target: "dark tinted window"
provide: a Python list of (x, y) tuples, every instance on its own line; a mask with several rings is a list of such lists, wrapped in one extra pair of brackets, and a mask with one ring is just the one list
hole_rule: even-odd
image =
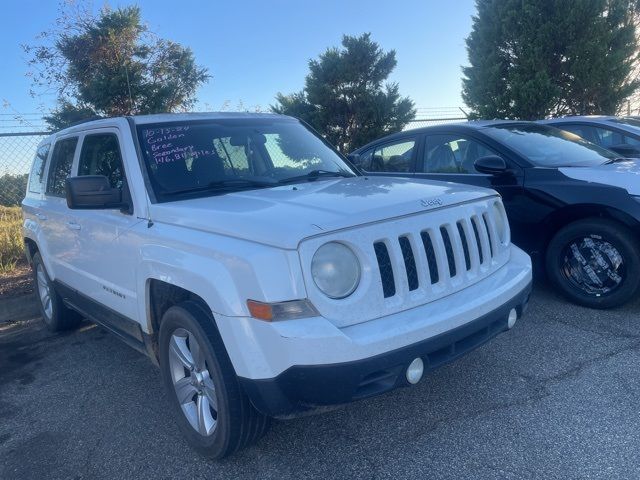
[(483, 132), (517, 152), (535, 165), (543, 167), (582, 166), (600, 165), (616, 158), (617, 155), (570, 132), (543, 125), (533, 124), (517, 124), (483, 128)]
[(44, 170), (48, 154), (51, 146), (48, 144), (39, 147), (35, 156), (32, 167), (29, 179), (29, 184), (28, 188), (30, 192), (37, 193), (42, 193), (43, 191)]
[(462, 173), (469, 174), (480, 173), (475, 170), (474, 164), (475, 160), (483, 156), (494, 155), (495, 153), (476, 141), (472, 139), (458, 135), (446, 134), (427, 136), (422, 162), (422, 171), (426, 173)]
[(88, 135), (84, 139), (80, 155), (78, 173), (79, 176), (90, 175), (102, 175), (108, 178), (112, 188), (122, 188), (124, 179), (122, 159), (116, 134), (104, 134)]
[(70, 175), (75, 151), (78, 140), (77, 136), (57, 141), (52, 155), (51, 166), (49, 172), (47, 190), (47, 194), (58, 196), (65, 196), (65, 179)]
[(571, 124), (556, 124), (555, 126), (565, 131), (573, 133), (590, 142), (597, 143), (597, 136), (594, 128), (585, 125)]
[(584, 139), (606, 148), (613, 146), (624, 144), (636, 145), (640, 145), (640, 142), (632, 137), (611, 129), (589, 125), (579, 124), (558, 124), (557, 126), (562, 129), (576, 134)]
[(411, 169), (411, 162), (416, 142), (414, 138), (405, 138), (376, 147), (366, 156), (366, 159), (361, 159), (364, 170), (372, 172), (409, 172)]
[(624, 135), (616, 131), (604, 128), (593, 127), (595, 134), (595, 141), (592, 143), (595, 143), (606, 148), (616, 145), (619, 145), (625, 143)]
[[(640, 141), (638, 138), (623, 134), (622, 136), (624, 141), (623, 143), (636, 146), (640, 146)], [(640, 134), (640, 130), (638, 133)]]

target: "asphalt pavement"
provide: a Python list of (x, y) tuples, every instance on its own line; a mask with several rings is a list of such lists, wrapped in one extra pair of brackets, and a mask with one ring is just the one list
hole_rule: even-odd
[(342, 478), (501, 479), (640, 478), (640, 301), (613, 311), (590, 310), (567, 303), (544, 285), (536, 285), (528, 313), (513, 329), (465, 357), (430, 374), (416, 386), (351, 404), (324, 414), (275, 423), (259, 444), (220, 462), (203, 459), (187, 446), (170, 415), (159, 372), (149, 360), (101, 329), (88, 323), (70, 334), (49, 334), (37, 320), (0, 325), (0, 479), (60, 478), (83, 479), (120, 478), (264, 478), (283, 479)]

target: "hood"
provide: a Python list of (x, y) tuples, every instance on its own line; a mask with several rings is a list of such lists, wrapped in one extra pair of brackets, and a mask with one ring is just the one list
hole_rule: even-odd
[(493, 190), (445, 182), (435, 182), (385, 177), (354, 177), (316, 181), (186, 200), (150, 205), (150, 218), (155, 221), (248, 240), (282, 248), (295, 249), (303, 238), (341, 229), (457, 204), (496, 194)]
[(591, 167), (563, 167), (558, 169), (562, 174), (573, 179), (613, 186), (625, 189), (630, 194), (635, 196), (640, 195), (640, 159), (629, 159), (623, 161)]

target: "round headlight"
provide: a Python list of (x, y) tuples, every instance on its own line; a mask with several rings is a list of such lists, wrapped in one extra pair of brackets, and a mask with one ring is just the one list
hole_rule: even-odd
[(358, 285), (360, 280), (360, 263), (354, 252), (349, 248), (343, 244), (335, 242), (329, 242), (320, 247), (314, 255), (311, 264), (311, 271), (312, 277), (317, 287), (326, 295), (331, 298), (338, 299), (347, 297), (354, 292)]
[(501, 243), (506, 243), (507, 241), (508, 223), (507, 225), (506, 215), (503, 209), (499, 203), (494, 203), (493, 205), (495, 222), (497, 233)]

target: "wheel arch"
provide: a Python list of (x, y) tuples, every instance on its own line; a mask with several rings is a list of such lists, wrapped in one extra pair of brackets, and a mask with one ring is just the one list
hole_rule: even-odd
[(163, 314), (172, 306), (184, 301), (190, 300), (198, 302), (209, 310), (211, 310), (204, 299), (195, 293), (189, 290), (162, 280), (150, 278), (147, 283), (147, 294), (146, 299), (148, 314), (152, 332), (157, 333), (161, 320)]
[(576, 221), (592, 218), (600, 218), (614, 221), (630, 229), (636, 237), (640, 238), (640, 223), (630, 215), (621, 210), (609, 206), (593, 204), (577, 204), (567, 206), (553, 211), (544, 221), (546, 234), (542, 244), (543, 249), (542, 256), (546, 255), (547, 248), (551, 240), (561, 228)]
[(204, 299), (199, 295), (189, 290), (166, 281), (154, 278), (149, 278), (146, 283), (145, 307), (148, 330), (147, 336), (150, 341), (150, 345), (146, 348), (151, 348), (150, 354), (154, 357), (156, 362), (159, 358), (158, 345), (158, 335), (163, 315), (169, 308), (182, 302), (191, 300), (198, 303), (203, 306), (206, 310), (211, 312), (214, 325), (215, 327), (215, 317), (210, 307)]
[(29, 237), (24, 237), (23, 240), (25, 248), (25, 254), (27, 258), (29, 265), (31, 265), (33, 260), (32, 260), (35, 253), (39, 252), (39, 248), (36, 241)]

